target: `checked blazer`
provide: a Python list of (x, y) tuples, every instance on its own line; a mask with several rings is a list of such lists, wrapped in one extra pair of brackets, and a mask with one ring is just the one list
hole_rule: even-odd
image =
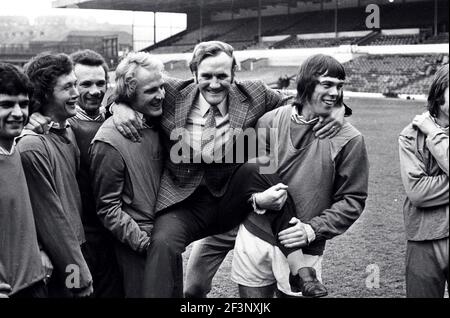
[[(191, 195), (200, 184), (204, 176), (209, 190), (215, 197), (223, 196), (232, 173), (241, 163), (196, 163), (188, 162), (174, 163), (169, 155), (172, 147), (179, 141), (170, 139), (171, 133), (176, 129), (181, 129), (185, 128), (189, 112), (197, 100), (200, 92), (196, 83), (192, 80), (183, 81), (167, 77), (164, 87), (166, 91), (163, 107), (163, 112), (161, 120), (161, 142), (165, 151), (165, 162), (156, 207), (157, 212), (182, 201)], [(245, 129), (255, 126), (259, 118), (267, 112), (284, 104), (287, 98), (266, 86), (262, 81), (244, 81), (232, 83), (228, 98), (228, 107), (231, 129)]]

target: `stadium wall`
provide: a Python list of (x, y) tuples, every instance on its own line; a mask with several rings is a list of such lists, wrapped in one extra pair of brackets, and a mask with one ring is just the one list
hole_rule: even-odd
[(353, 46), (353, 53), (379, 54), (427, 54), (432, 53), (438, 54), (440, 53), (449, 54), (449, 46), (447, 42), (442, 44), (426, 44), (404, 45), (399, 45), (361, 46)]
[[(240, 62), (249, 59), (255, 59), (268, 58), (268, 66), (284, 66), (299, 65), (309, 56), (319, 52), (319, 50), (315, 48), (307, 48), (303, 49), (288, 49), (266, 50), (255, 50), (235, 51), (235, 57), (239, 66)], [(345, 63), (353, 58), (353, 54), (346, 48), (342, 51), (340, 47), (334, 47), (330, 48), (320, 48), (320, 53), (322, 53), (334, 56), (340, 63)], [(170, 61), (185, 60), (187, 64), (192, 57), (192, 53), (177, 53), (173, 54), (155, 54), (165, 63)]]
[[(449, 48), (448, 44), (423, 44), (421, 45), (406, 45), (384, 46), (361, 46), (343, 45), (338, 47), (320, 48), (287, 49), (265, 50), (252, 50), (236, 51), (235, 54), (238, 64), (242, 61), (253, 58), (255, 59), (268, 58), (268, 66), (283, 66), (300, 65), (309, 55), (320, 53), (327, 54), (332, 56), (342, 63), (344, 63), (352, 59), (357, 55), (364, 54), (378, 54), (382, 55), (389, 54), (419, 54), (440, 53), (449, 54)], [(156, 54), (164, 63), (183, 60), (187, 63), (192, 58), (192, 53), (176, 53), (174, 54)]]

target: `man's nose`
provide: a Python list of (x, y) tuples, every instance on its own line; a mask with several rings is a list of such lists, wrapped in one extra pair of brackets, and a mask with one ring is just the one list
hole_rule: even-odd
[(333, 96), (337, 96), (339, 94), (338, 90), (336, 86), (332, 86), (331, 88), (330, 86), (329, 93), (329, 94)]
[(74, 86), (73, 88), (72, 86), (71, 95), (73, 97), (78, 97), (79, 95), (78, 89)]
[(214, 76), (211, 80), (210, 84), (210, 88), (216, 89), (214, 88), (220, 88), (220, 84), (219, 80), (215, 77)]
[(15, 103), (14, 107), (13, 107), (11, 115), (14, 117), (22, 117), (23, 115), (22, 110), (19, 104), (20, 103)]
[(101, 92), (99, 88), (95, 85), (93, 85), (89, 91), (89, 94), (92, 95), (100, 95)]

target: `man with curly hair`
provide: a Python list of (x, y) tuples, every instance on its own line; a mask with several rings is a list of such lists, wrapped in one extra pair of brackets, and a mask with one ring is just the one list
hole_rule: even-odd
[[(79, 93), (76, 107), (77, 111), (76, 116), (69, 118), (68, 121), (74, 133), (80, 152), (80, 166), (78, 180), (82, 204), (82, 221), (87, 242), (83, 245), (83, 253), (93, 277), (94, 285), (94, 298), (108, 298), (123, 297), (123, 287), (119, 278), (119, 271), (113, 248), (113, 239), (108, 231), (103, 227), (96, 213), (95, 200), (93, 196), (92, 184), (89, 174), (89, 158), (88, 149), (93, 138), (106, 119), (108, 113), (102, 105), (108, 86), (108, 65), (102, 56), (94, 51), (87, 49), (74, 52), (70, 56), (73, 62), (77, 82), (76, 86)], [(30, 117), (30, 122), (27, 128), (41, 134), (50, 119), (35, 111)]]
[(76, 80), (71, 59), (66, 54), (55, 54), (43, 53), (31, 59), (29, 63), (25, 66), (25, 70), (33, 85), (34, 89), (31, 106), (31, 112), (38, 111), (51, 119), (47, 134), (39, 135), (27, 130), (18, 141), (18, 145), (29, 189), (38, 236), (43, 249), (47, 252), (54, 266), (54, 272), (48, 284), (50, 297), (81, 297), (90, 295), (93, 289), (92, 282), (92, 277), (82, 253), (81, 246), (85, 240), (84, 232), (81, 220), (81, 200), (76, 177), (79, 166), (79, 151), (73, 132), (68, 124), (67, 119), (76, 115), (76, 102), (79, 94), (76, 88)]

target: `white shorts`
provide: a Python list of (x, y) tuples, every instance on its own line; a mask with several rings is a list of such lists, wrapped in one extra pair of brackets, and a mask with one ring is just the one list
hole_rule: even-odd
[[(287, 259), (278, 247), (266, 242), (251, 233), (242, 225), (240, 225), (235, 244), (233, 255), (231, 274), (232, 281), (238, 284), (248, 287), (265, 287), (277, 283), (277, 288), (284, 293), (288, 295), (301, 296), (301, 293), (295, 293), (290, 290), (289, 277), (290, 271)], [(322, 256), (304, 254), (304, 267), (312, 267), (316, 270), (317, 278), (321, 281)]]

